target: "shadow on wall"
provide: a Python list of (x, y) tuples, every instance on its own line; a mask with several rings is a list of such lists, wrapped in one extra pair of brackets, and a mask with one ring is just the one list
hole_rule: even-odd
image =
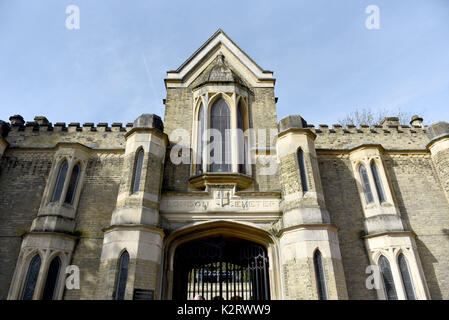
[(318, 160), (320, 173), (326, 205), (330, 215), (332, 224), (339, 228), (338, 235), (349, 299), (368, 300), (374, 300), (378, 298), (375, 290), (368, 290), (366, 287), (366, 280), (369, 275), (364, 272), (370, 264), (369, 258), (366, 251), (364, 241), (361, 237), (364, 232), (364, 217), (357, 187), (349, 160), (327, 155), (323, 157), (318, 156)]
[[(411, 205), (406, 205), (403, 193), (400, 191), (405, 186), (400, 187), (398, 178), (393, 168), (402, 164), (396, 164), (394, 159), (388, 156), (385, 156), (385, 164), (392, 189), (393, 195), (395, 196), (400, 215), (406, 229), (413, 232), (417, 235), (415, 239), (419, 257), (420, 258), (424, 274), (430, 294), (430, 299), (443, 299), (441, 291), (436, 274), (435, 265), (438, 265), (439, 261), (432, 253), (421, 239), (419, 233), (414, 230), (412, 221), (413, 219), (413, 213), (409, 213), (407, 209)], [(413, 185), (416, 191), (416, 184), (422, 184), (424, 189), (430, 185), (429, 181), (425, 180), (426, 174), (417, 172), (413, 173), (420, 179), (407, 180), (407, 185)], [(413, 201), (420, 202), (419, 196), (419, 192), (413, 192)], [(414, 215), (421, 214), (421, 212), (415, 212)], [(413, 169), (414, 170), (420, 166), (414, 166)], [(433, 174), (437, 173), (431, 168)], [(410, 198), (406, 194), (405, 198)]]
[(70, 264), (79, 266), (80, 272), (80, 290), (64, 290), (63, 299), (71, 300), (84, 299), (98, 299), (101, 289), (100, 282), (102, 278), (100, 271), (100, 261), (103, 243), (103, 229), (109, 227), (112, 215), (115, 208), (120, 184), (120, 179), (122, 172), (123, 163), (122, 159), (118, 159), (97, 157), (90, 157), (87, 167), (85, 179), (81, 191), (79, 205), (77, 211), (75, 233), (79, 235), (80, 237), (75, 247)]

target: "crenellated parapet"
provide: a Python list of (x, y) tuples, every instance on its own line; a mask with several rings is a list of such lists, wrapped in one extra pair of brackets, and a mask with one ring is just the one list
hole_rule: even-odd
[(33, 121), (25, 121), (20, 115), (10, 116), (10, 131), (8, 135), (8, 141), (11, 146), (18, 147), (52, 147), (57, 143), (62, 141), (67, 142), (74, 142), (97, 148), (125, 148), (125, 134), (133, 128), (133, 123), (115, 123), (109, 124), (104, 122), (95, 124), (87, 122), (83, 124), (76, 122), (67, 123), (61, 122), (52, 123), (42, 116), (36, 116)]
[(344, 126), (337, 124), (330, 126), (323, 124), (316, 126), (308, 124), (306, 128), (316, 135), (315, 143), (316, 149), (342, 149), (358, 145), (362, 143), (375, 143), (380, 144), (387, 149), (424, 149), (428, 142), (427, 131), (427, 127), (418, 125), (401, 125), (397, 122), (386, 121), (381, 125), (359, 125), (361, 126), (348, 125)]

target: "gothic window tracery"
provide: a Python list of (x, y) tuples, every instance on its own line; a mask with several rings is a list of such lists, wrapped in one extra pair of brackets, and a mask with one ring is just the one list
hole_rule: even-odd
[(403, 253), (400, 253), (398, 257), (398, 263), (401, 276), (405, 291), (406, 296), (408, 300), (416, 300), (416, 296), (410, 271), (407, 259), (406, 258)]
[(318, 250), (316, 250), (313, 257), (314, 261), (315, 274), (316, 278), (318, 293), (318, 298), (321, 300), (328, 300), (326, 283), (325, 277), (324, 268), (321, 252)]
[(128, 273), (129, 261), (129, 253), (125, 250), (121, 255), (119, 261), (119, 268), (118, 272), (116, 290), (115, 295), (115, 299), (118, 300), (124, 300), (125, 296), (126, 286)]
[(303, 149), (298, 149), (297, 154), (298, 161), (299, 165), (300, 174), (302, 190), (303, 192), (307, 192), (308, 190), (307, 178), (305, 165), (304, 158), (304, 154), (302, 150)]
[(204, 128), (204, 111), (203, 104), (201, 103), (198, 114), (198, 124), (197, 145), (197, 157), (196, 174), (202, 174), (203, 170), (202, 166), (203, 164), (202, 158), (203, 156), (203, 150)]
[(64, 161), (60, 166), (56, 182), (51, 200), (51, 202), (57, 202), (60, 200), (62, 193), (67, 174), (68, 168), (68, 163), (65, 159)]
[(388, 260), (384, 255), (380, 256), (378, 264), (379, 264), (379, 268), (381, 277), (382, 280), (384, 293), (387, 300), (398, 300), (393, 277), (391, 270), (390, 264)]
[(41, 259), (39, 254), (36, 254), (30, 261), (25, 281), (22, 293), (21, 299), (24, 300), (32, 300), (33, 298), (36, 285), (39, 274), (41, 263)]
[(362, 183), (363, 190), (365, 195), (366, 203), (369, 204), (374, 202), (374, 198), (373, 197), (369, 180), (366, 168), (362, 163), (359, 168), (359, 172)]
[(385, 194), (384, 191), (379, 173), (377, 166), (373, 160), (370, 165), (374, 180), (375, 185), (379, 200), (380, 203), (386, 202)]
[(71, 205), (73, 204), (77, 186), (79, 178), (80, 170), (80, 166), (81, 165), (77, 164), (73, 167), (71, 174), (67, 191), (66, 195), (65, 200), (64, 202)]
[[(230, 110), (228, 105), (223, 98), (219, 98), (212, 106), (211, 111), (211, 129), (216, 131), (220, 134), (221, 140), (214, 144), (219, 147), (211, 149), (210, 155), (212, 160), (210, 166), (211, 172), (231, 172), (231, 159), (230, 136), (229, 132), (230, 126)], [(211, 133), (211, 144), (216, 137)]]
[(134, 170), (132, 188), (132, 193), (136, 193), (140, 191), (141, 178), (143, 163), (144, 154), (144, 150), (141, 148), (137, 153), (135, 162), (135, 166)]
[(61, 266), (61, 261), (59, 257), (55, 257), (50, 264), (49, 268), (48, 269), (47, 276), (43, 293), (42, 298), (44, 300), (53, 300), (55, 297), (58, 280)]

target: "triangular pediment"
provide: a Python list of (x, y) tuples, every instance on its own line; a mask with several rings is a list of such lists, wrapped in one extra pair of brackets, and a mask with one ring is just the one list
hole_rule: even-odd
[(220, 55), (223, 55), (226, 61), (226, 65), (242, 79), (246, 83), (252, 87), (270, 87), (274, 86), (275, 80), (273, 76), (273, 72), (263, 69), (256, 63), (227, 36), (221, 29), (219, 29), (190, 57), (176, 70), (167, 72), (167, 78), (165, 79), (166, 87), (188, 87), (195, 83), (197, 83), (207, 68), (211, 68), (211, 65), (217, 60)]

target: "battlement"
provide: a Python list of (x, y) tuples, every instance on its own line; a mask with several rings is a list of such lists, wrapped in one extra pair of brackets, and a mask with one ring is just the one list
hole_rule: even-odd
[(343, 126), (339, 124), (334, 124), (330, 127), (325, 124), (320, 124), (316, 127), (315, 125), (311, 124), (307, 124), (307, 129), (311, 130), (314, 134), (339, 134), (350, 133), (354, 134), (358, 133), (362, 134), (367, 133), (382, 133), (386, 134), (391, 133), (403, 133), (407, 134), (412, 133), (426, 134), (427, 126), (422, 127), (420, 126), (398, 125), (370, 125), (372, 126), (364, 125), (357, 126), (353, 125), (349, 125)]
[(67, 124), (64, 122), (59, 122), (53, 123), (48, 121), (46, 117), (40, 116), (36, 116), (33, 121), (26, 121), (19, 115), (15, 115), (10, 118), (9, 131), (7, 136), (7, 140), (10, 145), (16, 147), (52, 147), (57, 143), (62, 141), (69, 142), (77, 142), (95, 148), (125, 148), (125, 134), (133, 128), (133, 123), (114, 123), (110, 124), (103, 122), (95, 124), (90, 122), (83, 123), (73, 122)]
[(427, 126), (392, 125), (390, 124), (367, 126), (369, 125), (362, 125), (358, 126), (350, 125), (343, 126), (336, 123), (330, 127), (324, 124), (319, 124), (317, 127), (312, 124), (308, 124), (307, 128), (317, 136), (315, 142), (316, 148), (340, 149), (357, 145), (361, 143), (371, 143), (380, 144), (387, 149), (424, 149), (429, 140), (426, 134), (427, 130)]
[[(11, 146), (22, 147), (50, 147), (61, 141), (76, 142), (97, 148), (125, 148), (125, 135), (135, 126), (145, 122), (142, 116), (136, 119), (137, 123), (114, 123), (110, 125), (104, 122), (96, 123), (88, 122), (81, 124), (77, 122), (66, 123), (62, 122), (51, 123), (44, 116), (36, 116), (33, 121), (26, 121), (19, 115), (10, 116), (7, 140)], [(300, 126), (309, 130), (316, 135), (315, 148), (328, 149), (343, 149), (363, 143), (381, 144), (385, 149), (424, 149), (429, 141), (427, 126), (417, 125), (399, 125), (397, 118), (385, 118), (381, 125), (362, 125), (358, 126), (350, 125), (343, 126), (338, 124), (329, 125), (323, 124), (316, 126), (308, 123), (299, 116), (288, 116), (280, 121), (279, 126), (280, 131)], [(163, 124), (159, 117), (146, 114), (148, 125), (155, 126), (163, 130)]]
[(335, 124), (330, 127), (324, 123), (317, 126), (307, 123), (300, 115), (290, 115), (280, 120), (278, 128), (280, 132), (290, 129), (307, 129), (316, 135), (315, 144), (316, 148), (329, 149), (344, 149), (365, 143), (381, 144), (385, 149), (424, 149), (429, 141), (427, 134), (427, 126), (422, 126), (422, 118), (415, 116), (412, 118), (411, 125), (400, 125), (398, 117), (387, 117), (380, 122), (380, 125), (359, 125), (361, 126), (349, 125), (343, 126), (339, 124)]
[(93, 123), (86, 123), (82, 124), (73, 122), (67, 124), (64, 122), (57, 122), (53, 125), (51, 122), (41, 123), (34, 121), (28, 121), (23, 124), (14, 123), (16, 124), (11, 124), (11, 132), (15, 131), (18, 132), (53, 132), (97, 132), (127, 132), (133, 127), (133, 123), (126, 123), (124, 126), (123, 123), (112, 123), (110, 127), (108, 123), (99, 123), (96, 125)]

